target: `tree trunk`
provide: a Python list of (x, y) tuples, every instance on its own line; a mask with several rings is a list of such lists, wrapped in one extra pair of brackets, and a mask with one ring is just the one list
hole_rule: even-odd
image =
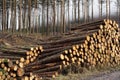
[(26, 23), (26, 11), (27, 1), (25, 0), (24, 3), (24, 8), (23, 21), (23, 31), (26, 31), (27, 28)]
[(61, 21), (60, 19), (61, 23), (61, 27), (60, 25), (61, 29), (61, 33), (63, 33), (63, 0), (61, 0)]
[(47, 0), (47, 35), (49, 35), (49, 1)]
[(76, 0), (74, 0), (74, 20), (76, 23)]
[(10, 19), (11, 17), (10, 22), (10, 27), (12, 34), (14, 32), (13, 29), (13, 23), (12, 25), (13, 21), (13, 16), (12, 18), (13, 14), (13, 7), (12, 3), (13, 1), (12, 0), (10, 1), (11, 11), (11, 15)]
[(109, 12), (108, 11), (108, 0), (106, 0), (106, 18), (108, 19)]
[(31, 24), (31, 0), (28, 0), (28, 14), (29, 26), (28, 31), (29, 29), (29, 33), (31, 33), (31, 27), (32, 29)]
[(22, 0), (20, 0), (19, 9), (19, 27), (18, 31), (21, 32), (22, 28), (22, 21), (21, 23), (22, 19)]
[(15, 31), (16, 29), (16, 0), (14, 0), (14, 22), (13, 25)]
[(83, 3), (84, 9), (84, 18), (85, 18), (84, 22), (87, 22), (87, 17), (88, 13), (87, 9), (88, 11), (87, 7), (88, 9), (87, 4), (88, 6), (87, 1), (87, 0), (82, 1), (85, 3)]
[(110, 6), (110, 0), (109, 1), (109, 20), (111, 16), (111, 6), (110, 8), (111, 4)]
[(92, 1), (92, 21), (93, 19), (93, 0)]
[(80, 6), (80, 0), (78, 0), (78, 22), (80, 22), (80, 8), (81, 4)]
[(3, 0), (3, 5), (2, 14), (3, 12), (2, 19), (2, 31), (4, 32), (6, 29), (6, 0)]
[(54, 0), (53, 3), (53, 36), (56, 32), (56, 0)]

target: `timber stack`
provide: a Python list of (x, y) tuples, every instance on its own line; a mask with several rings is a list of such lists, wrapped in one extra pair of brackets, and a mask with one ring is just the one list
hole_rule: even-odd
[[(117, 23), (114, 21), (108, 19), (106, 20), (100, 20), (79, 25), (71, 28), (71, 32), (65, 34), (57, 37), (53, 37), (46, 40), (47, 41), (40, 44), (42, 46), (33, 48), (17, 47), (9, 49), (4, 48), (0, 50), (0, 58), (6, 58), (13, 62), (14, 63), (20, 68), (23, 69), (24, 73), (23, 76), (19, 76), (18, 78), (20, 78), (24, 80), (35, 79), (48, 79), (56, 77), (60, 73), (61, 73), (63, 69), (69, 66), (71, 66), (71, 64), (76, 64), (81, 67), (85, 67), (89, 69), (96, 67), (100, 67), (109, 66), (113, 67), (119, 65), (120, 65), (120, 29)], [(3, 69), (1, 66), (0, 68)], [(16, 57), (16, 58), (14, 57), (15, 55)], [(4, 63), (4, 61), (1, 62)], [(16, 74), (17, 76), (19, 75), (17, 74)], [(24, 65), (22, 66), (19, 65)], [(9, 52), (9, 56), (8, 54)]]
[(42, 46), (36, 47), (35, 48), (31, 47), (26, 47), (28, 48), (24, 47), (20, 47), (16, 46), (18, 47), (12, 46), (14, 47), (2, 47), (0, 50), (0, 79), (1, 79), (5, 80), (3, 79), (10, 80), (8, 79), (13, 80), (22, 80), (20, 79), (25, 80), (35, 79), (36, 77), (30, 74), (26, 76), (23, 74), (25, 74), (24, 67), (29, 64), (32, 63), (43, 50)]

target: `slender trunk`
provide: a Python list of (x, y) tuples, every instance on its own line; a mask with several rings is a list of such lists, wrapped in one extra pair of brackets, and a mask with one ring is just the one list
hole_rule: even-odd
[(87, 13), (88, 15), (87, 10), (87, 0), (84, 0), (84, 15), (85, 21), (83, 22), (87, 22)]
[(67, 32), (66, 31), (66, 27), (65, 16), (65, 4), (64, 0), (63, 1), (63, 33)]
[(68, 27), (70, 31), (70, 24), (69, 15), (70, 17), (69, 12), (69, 5), (70, 7), (69, 2), (71, 1), (68, 0)]
[(89, 21), (89, 0), (85, 3), (87, 3), (87, 21)]
[(82, 18), (83, 22), (85, 21), (85, 17), (84, 8), (84, 0), (82, 0), (82, 12), (83, 20)]
[(12, 2), (14, 1), (11, 0), (10, 2), (11, 14), (10, 19), (11, 17), (10, 22), (10, 27), (12, 34), (14, 32), (13, 29), (13, 23), (12, 25), (13, 21), (13, 16), (12, 18), (13, 14), (13, 7)]
[(7, 25), (6, 23), (7, 31), (9, 31), (9, 12), (8, 10), (6, 14), (7, 16), (6, 20), (7, 18)]
[(101, 12), (101, 20), (102, 18), (102, 0), (100, 1), (101, 3), (101, 10), (100, 8)]
[(78, 0), (78, 22), (80, 22), (80, 0)]
[(22, 18), (21, 20), (22, 16), (22, 0), (20, 0), (19, 9), (19, 27), (18, 31), (21, 32), (22, 28), (22, 22), (21, 24)]
[(26, 22), (26, 7), (27, 3), (26, 0), (25, 1), (24, 5), (24, 9), (23, 22), (23, 30), (27, 31), (25, 30), (27, 29)]
[(54, 35), (56, 31), (55, 32), (56, 28), (56, 26), (55, 28), (56, 24), (56, 7), (55, 9), (56, 5), (56, 0), (54, 0), (53, 3), (53, 35)]
[(76, 0), (74, 0), (74, 20), (76, 23)]
[(108, 0), (106, 0), (106, 17), (108, 20), (108, 14), (109, 16), (108, 11)]
[(110, 8), (111, 4), (110, 6), (110, 0), (109, 1), (109, 20), (111, 16), (111, 6)]
[(47, 0), (47, 35), (49, 35), (49, 23), (48, 25), (49, 21), (48, 18), (49, 20), (49, 1)]
[(118, 23), (120, 20), (120, 1), (118, 0), (117, 1), (117, 15)]
[(92, 21), (93, 19), (93, 0), (92, 1)]
[[(36, 33), (38, 33), (38, 16), (36, 12)], [(37, 13), (37, 6), (38, 8), (37, 1), (37, 0), (35, 0), (35, 10)]]
[(16, 28), (16, 0), (14, 0), (14, 16), (13, 27), (15, 31)]
[(60, 25), (61, 29), (61, 34), (63, 31), (63, 1), (61, 0), (61, 27)]
[(44, 26), (45, 28), (44, 23), (44, 1), (42, 4), (42, 34), (44, 34)]
[(118, 14), (119, 20), (119, 21), (118, 21), (120, 25), (120, 0), (119, 2), (118, 0), (119, 12), (119, 16)]
[(2, 17), (2, 30), (3, 32), (6, 31), (6, 0), (3, 0), (3, 4)]
[(29, 26), (28, 31), (29, 29), (29, 33), (31, 33), (31, 27), (32, 29), (31, 24), (31, 0), (28, 0), (28, 7), (29, 5), (28, 10), (28, 14)]

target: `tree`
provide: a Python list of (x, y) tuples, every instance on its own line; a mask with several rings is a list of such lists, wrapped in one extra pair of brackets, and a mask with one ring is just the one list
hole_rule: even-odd
[(3, 2), (3, 5), (2, 8), (3, 6), (2, 11), (2, 28), (3, 32), (6, 31), (6, 0), (3, 0), (2, 4)]
[(31, 0), (28, 0), (28, 15), (29, 27), (28, 28), (30, 34), (31, 32)]
[(14, 0), (14, 5), (13, 9), (14, 13), (14, 17), (13, 21), (14, 23), (13, 24), (13, 28), (15, 31), (16, 27), (16, 0)]
[(22, 28), (22, 0), (19, 0), (19, 7), (18, 5), (19, 9), (19, 26), (18, 31), (21, 32)]
[(78, 22), (80, 22), (80, 0), (78, 0)]

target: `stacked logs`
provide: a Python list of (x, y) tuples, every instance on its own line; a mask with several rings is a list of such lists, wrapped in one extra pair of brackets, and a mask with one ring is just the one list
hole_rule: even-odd
[[(107, 20), (101, 20), (94, 22), (86, 24), (85, 24), (72, 28), (73, 32), (69, 34), (65, 34), (67, 35), (62, 37), (59, 37), (58, 41), (55, 37), (52, 37), (52, 39), (47, 39), (51, 41), (49, 41), (44, 44), (43, 43), (44, 50), (38, 57), (36, 61), (26, 66), (25, 69), (26, 74), (28, 74), (32, 72), (37, 75), (43, 78), (55, 77), (63, 68), (70, 65), (71, 64), (77, 64), (83, 67), (91, 68), (99, 65), (104, 67), (106, 62), (109, 63), (105, 65), (114, 66), (115, 66), (115, 63), (119, 65), (120, 59), (119, 53), (120, 49), (120, 31), (118, 27), (118, 25), (115, 21)], [(113, 48), (114, 46), (114, 50)]]
[(38, 46), (40, 47), (31, 48), (21, 47), (12, 47), (8, 48), (6, 47), (2, 47), (0, 50), (0, 66), (1, 64), (0, 70), (1, 76), (0, 74), (1, 79), (5, 79), (3, 78), (6, 74), (5, 80), (6, 79), (8, 79), (6, 78), (8, 74), (8, 77), (9, 79), (18, 80), (22, 80), (20, 79), (27, 80), (28, 77), (28, 80), (32, 78), (32, 79), (35, 78), (34, 76), (29, 74), (26, 76), (25, 74), (24, 67), (29, 64), (32, 63), (43, 50), (42, 46)]
[(51, 77), (53, 78), (59, 75), (57, 74), (61, 71), (62, 67), (68, 66), (69, 65), (68, 60), (69, 62), (68, 57), (64, 54), (65, 53), (61, 51), (65, 51), (63, 50), (71, 48), (70, 46), (67, 47), (63, 47), (57, 48), (47, 49), (45, 50), (40, 54), (35, 62), (31, 63), (25, 67), (25, 71), (27, 73), (25, 73), (26, 75), (31, 73), (31, 72), (36, 75), (40, 76), (42, 78), (51, 78)]
[(13, 80), (11, 79), (16, 80), (17, 80), (16, 77), (20, 77), (24, 75), (24, 70), (15, 64), (12, 63), (14, 62), (12, 62), (8, 59), (0, 59), (0, 79), (3, 80), (5, 79), (10, 80), (8, 79)]
[[(39, 79), (43, 79), (43, 78), (47, 79), (56, 77), (65, 67), (70, 66), (72, 65), (70, 64), (76, 64), (82, 67), (90, 68), (100, 66), (98, 67), (111, 66), (119, 65), (120, 63), (120, 30), (117, 23), (115, 21), (109, 20), (99, 20), (97, 21), (88, 23), (76, 26), (71, 28), (71, 32), (67, 34), (67, 33), (61, 36), (57, 37), (53, 37), (46, 40), (46, 42), (41, 43), (42, 46), (33, 48), (26, 47), (22, 47), (4, 48), (0, 49), (0, 58), (5, 58), (9, 59), (18, 66), (18, 67), (23, 69), (24, 71), (24, 75), (21, 77), (17, 77), (17, 79), (30, 80)], [(14, 57), (15, 55), (16, 57), (16, 58)], [(9, 56), (8, 54), (9, 52)]]
[[(119, 28), (117, 23), (114, 21), (109, 20), (105, 20), (104, 19), (105, 23), (104, 25), (100, 25), (99, 30), (91, 35), (88, 35), (84, 41), (84, 43), (83, 44), (79, 44), (75, 45), (70, 49), (65, 51), (65, 53), (69, 54), (69, 55), (73, 54), (72, 59), (70, 56), (69, 59), (71, 62), (72, 63), (76, 63), (82, 67), (92, 68), (93, 67), (100, 67), (111, 66), (113, 67), (117, 65), (120, 65), (120, 28)], [(78, 29), (82, 30), (78, 27), (77, 27), (73, 29), (75, 30), (77, 28), (78, 31)]]

